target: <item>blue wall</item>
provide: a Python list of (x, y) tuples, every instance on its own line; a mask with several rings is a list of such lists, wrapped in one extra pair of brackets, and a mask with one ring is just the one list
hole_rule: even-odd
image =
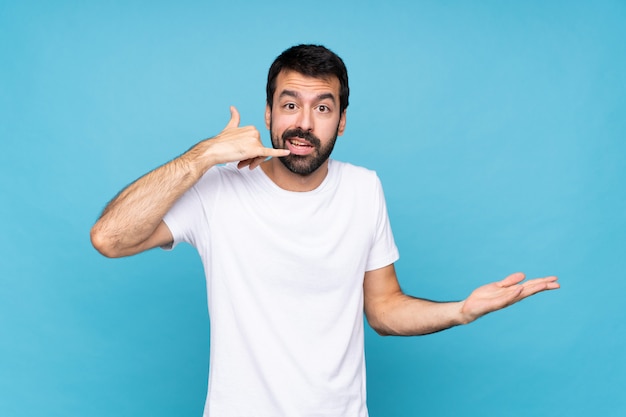
[(623, 305), (626, 240), (626, 137), (626, 5), (623, 1), (569, 2), (428, 1), (307, 3), (182, 1), (41, 2), (0, 1), (0, 231), (0, 416), (199, 416), (204, 405), (209, 334), (202, 269), (194, 250), (185, 246), (171, 253), (154, 251), (118, 261), (102, 258), (89, 246), (88, 231), (106, 202), (125, 185), (203, 139), (219, 132), (229, 118), (228, 105), (238, 106), (244, 123), (263, 127), (264, 79), (271, 60), (286, 47), (303, 42), (323, 43), (341, 55), (349, 67), (352, 91), (346, 134), (340, 140), (334, 157), (376, 169), (383, 181), (401, 260), (396, 264), (404, 290), (433, 299), (462, 299), (475, 287), (521, 269), (531, 276), (559, 274), (562, 290), (541, 295), (468, 326), (421, 338), (380, 338), (370, 331), (366, 336), (371, 417), (428, 416), (622, 416), (626, 413)]

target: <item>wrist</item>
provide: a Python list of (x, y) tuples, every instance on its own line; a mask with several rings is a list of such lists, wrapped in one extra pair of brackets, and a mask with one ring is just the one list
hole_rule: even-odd
[(179, 158), (185, 169), (194, 177), (198, 179), (212, 167), (220, 163), (215, 158), (213, 151), (211, 153), (211, 145), (207, 139), (198, 143), (182, 155)]
[(477, 317), (475, 317), (467, 312), (465, 309), (465, 300), (458, 302), (458, 308), (457, 310), (458, 314), (456, 319), (458, 325), (465, 325), (470, 323), (476, 320)]

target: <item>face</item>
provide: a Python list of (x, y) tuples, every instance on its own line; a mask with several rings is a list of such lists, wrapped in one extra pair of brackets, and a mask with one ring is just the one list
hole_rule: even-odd
[(279, 73), (276, 82), (276, 88), (273, 99), (273, 108), (267, 107), (265, 117), (267, 127), (270, 131), (273, 147), (288, 149), (292, 152), (288, 156), (279, 158), (283, 165), (293, 173), (304, 176), (312, 174), (327, 161), (333, 149), (337, 137), (343, 134), (345, 127), (345, 111), (342, 115), (339, 110), (339, 98), (340, 82), (335, 76), (327, 79), (308, 77), (293, 71)]

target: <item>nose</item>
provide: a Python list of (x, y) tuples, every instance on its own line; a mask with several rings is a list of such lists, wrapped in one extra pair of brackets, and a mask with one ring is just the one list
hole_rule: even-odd
[(297, 127), (305, 131), (312, 131), (313, 129), (313, 119), (312, 110), (304, 109), (299, 113), (299, 116), (297, 122)]

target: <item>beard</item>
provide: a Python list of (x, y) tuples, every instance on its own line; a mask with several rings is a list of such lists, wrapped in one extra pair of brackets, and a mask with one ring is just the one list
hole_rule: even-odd
[(270, 134), (273, 148), (278, 149), (286, 149), (286, 139), (295, 137), (307, 140), (315, 149), (310, 155), (300, 155), (290, 154), (286, 156), (278, 158), (285, 167), (290, 171), (298, 175), (305, 176), (309, 175), (316, 171), (330, 156), (333, 150), (338, 136), (339, 124), (333, 136), (327, 144), (323, 146), (320, 139), (310, 132), (298, 128), (286, 130), (281, 136), (273, 131), (272, 124), (270, 121)]

